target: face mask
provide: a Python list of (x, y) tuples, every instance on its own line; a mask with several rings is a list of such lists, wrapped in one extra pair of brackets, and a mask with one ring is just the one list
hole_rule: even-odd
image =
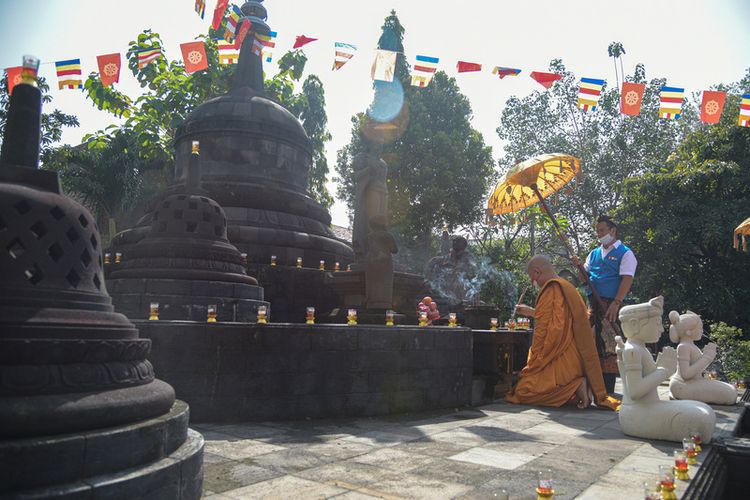
[(610, 234), (609, 233), (604, 236), (600, 238), (599, 237), (599, 242), (603, 245), (608, 245), (614, 241), (614, 237)]
[(534, 281), (533, 279), (532, 284), (537, 291), (538, 289), (539, 291), (540, 287), (539, 283), (535, 280)]

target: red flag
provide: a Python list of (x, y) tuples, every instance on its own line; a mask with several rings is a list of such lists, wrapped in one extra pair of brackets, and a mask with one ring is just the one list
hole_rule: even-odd
[(121, 66), (121, 57), (120, 53), (114, 53), (105, 55), (97, 56), (97, 60), (101, 81), (104, 86), (109, 86), (115, 82), (119, 82), (119, 77)]
[(626, 115), (637, 116), (640, 114), (642, 100), (645, 89), (645, 84), (629, 82), (623, 82), (621, 94), (621, 113)]
[(218, 30), (221, 24), (221, 22), (228, 7), (229, 0), (218, 0), (214, 11), (212, 23), (212, 29)]
[(549, 89), (555, 81), (562, 79), (562, 75), (554, 73), (540, 72), (535, 71), (530, 74), (531, 79), (532, 78), (547, 89)]
[(481, 71), (482, 65), (478, 63), (467, 62), (461, 61), (457, 61), (457, 70), (459, 73), (466, 72), (470, 72)]
[(701, 121), (708, 123), (718, 123), (722, 113), (727, 93), (719, 91), (703, 91), (703, 98), (701, 108)]
[(235, 40), (235, 49), (239, 51), (246, 36), (252, 25), (251, 21), (247, 18), (244, 18), (239, 28), (238, 29), (238, 33)]
[(203, 41), (198, 41), (194, 42), (186, 43), (180, 45), (186, 71), (189, 74), (208, 68), (208, 63), (205, 49), (205, 45)]
[(317, 38), (311, 38), (307, 37), (304, 35), (300, 35), (296, 37), (296, 40), (293, 46), (293, 50), (301, 47), (307, 44), (317, 40)]
[(22, 66), (6, 68), (7, 78), (7, 85), (8, 95), (11, 95), (13, 90), (14, 86), (20, 83), (22, 79), (21, 75), (22, 71)]

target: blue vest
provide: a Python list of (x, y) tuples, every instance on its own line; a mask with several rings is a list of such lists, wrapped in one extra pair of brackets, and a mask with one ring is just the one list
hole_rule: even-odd
[[(611, 299), (615, 298), (622, 279), (619, 273), (621, 260), (625, 253), (631, 249), (621, 243), (618, 248), (614, 248), (603, 258), (601, 245), (591, 252), (589, 263), (589, 269), (591, 281), (600, 297)], [(587, 294), (591, 296), (591, 291), (587, 289)]]

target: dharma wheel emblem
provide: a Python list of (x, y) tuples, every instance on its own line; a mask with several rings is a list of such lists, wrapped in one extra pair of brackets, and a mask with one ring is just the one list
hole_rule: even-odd
[(104, 66), (103, 71), (106, 76), (111, 77), (116, 75), (117, 74), (118, 68), (116, 64), (112, 63), (109, 63)]
[(193, 64), (197, 64), (201, 62), (203, 58), (202, 54), (198, 51), (191, 51), (188, 55), (188, 60)]
[(631, 90), (627, 92), (624, 98), (626, 103), (627, 104), (631, 106), (637, 104), (639, 99), (639, 96), (637, 92)]
[(712, 115), (716, 114), (719, 110), (719, 105), (717, 101), (715, 100), (711, 100), (707, 102), (705, 106), (705, 110), (708, 115)]
[(22, 79), (21, 75), (19, 74), (18, 74), (14, 77), (13, 82), (13, 84), (16, 85), (21, 83)]

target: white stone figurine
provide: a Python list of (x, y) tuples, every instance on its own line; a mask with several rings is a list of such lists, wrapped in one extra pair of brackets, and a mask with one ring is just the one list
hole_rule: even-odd
[(679, 401), (661, 401), (656, 388), (676, 372), (677, 364), (677, 354), (674, 348), (665, 347), (655, 361), (644, 344), (658, 342), (662, 330), (663, 297), (659, 296), (646, 303), (623, 307), (619, 313), (622, 330), (627, 339), (625, 344), (620, 336), (616, 337), (618, 366), (623, 384), (623, 397), (619, 417), (621, 428), (625, 434), (637, 437), (679, 442), (692, 431), (699, 431), (704, 442), (710, 442), (713, 434), (716, 416), (712, 408), (702, 402), (685, 400)]
[(673, 399), (692, 399), (711, 404), (732, 405), (736, 403), (737, 397), (737, 392), (734, 386), (721, 381), (704, 379), (702, 374), (713, 361), (716, 355), (716, 343), (708, 343), (702, 352), (693, 342), (700, 340), (703, 333), (703, 324), (700, 316), (690, 311), (681, 315), (676, 311), (671, 311), (669, 317), (671, 324), (669, 332), (671, 342), (678, 343), (677, 356), (678, 362), (677, 371), (671, 378), (669, 387)]

